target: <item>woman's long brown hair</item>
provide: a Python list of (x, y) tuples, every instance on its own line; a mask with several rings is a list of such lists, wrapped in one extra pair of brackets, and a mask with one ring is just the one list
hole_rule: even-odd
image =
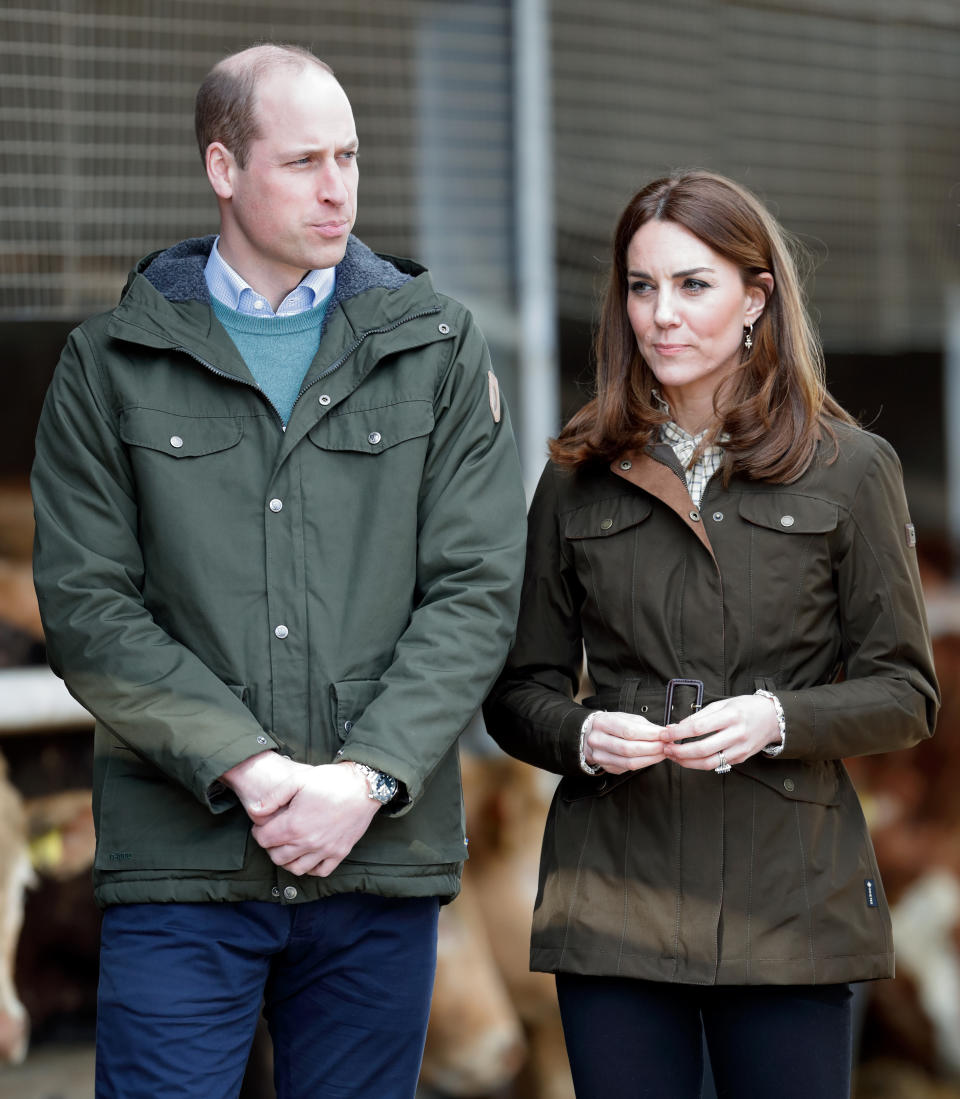
[[(640, 353), (627, 313), (627, 249), (637, 231), (650, 220), (667, 220), (682, 226), (740, 270), (745, 285), (761, 287), (768, 301), (754, 328), (752, 349), (743, 348), (741, 366), (714, 395), (715, 422), (703, 445), (724, 434), (724, 478), (738, 472), (753, 479), (782, 483), (794, 481), (808, 469), (822, 434), (835, 438), (830, 421), (855, 422), (826, 391), (821, 347), (807, 315), (796, 266), (783, 230), (755, 195), (731, 180), (714, 173), (695, 171), (653, 181), (633, 197), (618, 221), (613, 244), (613, 264), (595, 343), (596, 395), (567, 424), (550, 446), (551, 458), (566, 469), (594, 460), (609, 461), (656, 438), (659, 425), (667, 418), (652, 399), (655, 377)], [(774, 288), (771, 293), (757, 276), (762, 272), (773, 274)]]

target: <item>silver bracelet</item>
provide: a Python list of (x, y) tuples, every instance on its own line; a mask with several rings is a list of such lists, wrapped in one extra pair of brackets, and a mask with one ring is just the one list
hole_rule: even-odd
[(588, 763), (585, 756), (585, 738), (592, 728), (593, 722), (598, 713), (603, 713), (606, 711), (592, 711), (582, 723), (579, 742), (579, 761), (581, 770), (588, 775), (595, 775), (600, 773), (604, 770), (601, 766)]
[(762, 749), (762, 753), (771, 758), (775, 758), (781, 754), (784, 748), (786, 727), (783, 709), (778, 697), (770, 691), (760, 689), (755, 691), (755, 695), (769, 699), (774, 703), (779, 730), (780, 738), (779, 743), (773, 742)]

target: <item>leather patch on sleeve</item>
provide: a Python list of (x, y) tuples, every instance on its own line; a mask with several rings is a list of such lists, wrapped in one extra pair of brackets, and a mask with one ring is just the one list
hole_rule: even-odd
[(488, 373), (488, 389), (489, 401), (492, 414), (495, 423), (499, 423), (501, 419), (501, 401), (499, 383), (497, 378), (491, 369)]

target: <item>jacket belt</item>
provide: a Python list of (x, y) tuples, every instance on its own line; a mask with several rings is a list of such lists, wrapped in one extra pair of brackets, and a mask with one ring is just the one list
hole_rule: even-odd
[(679, 721), (708, 704), (729, 696), (707, 691), (702, 681), (689, 678), (674, 678), (660, 685), (651, 685), (645, 681), (636, 679), (625, 680), (618, 691), (606, 690), (584, 700), (584, 705), (596, 709), (614, 710), (646, 716), (651, 721), (666, 724)]

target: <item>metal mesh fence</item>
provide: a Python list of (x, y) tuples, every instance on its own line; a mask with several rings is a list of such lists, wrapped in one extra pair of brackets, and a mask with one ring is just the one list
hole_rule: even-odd
[(204, 176), (192, 133), (192, 101), (202, 76), (219, 57), (260, 39), (306, 44), (331, 62), (351, 95), (363, 144), (363, 191), (358, 231), (384, 250), (404, 254), (413, 251), (416, 166), (415, 66), (411, 62), (424, 6), (412, 3), (288, 0), (267, 5), (249, 0), (167, 0), (163, 4), (132, 0), (35, 0), (29, 8), (6, 5), (0, 11), (0, 125), (4, 154), (0, 175), (0, 316), (79, 316), (112, 303), (133, 259), (182, 237), (210, 232), (216, 226), (216, 208)]
[[(485, 299), (509, 326), (514, 274), (511, 0), (169, 0), (4, 0), (0, 19), (0, 318), (79, 317), (113, 302), (132, 260), (181, 237), (212, 231), (217, 214), (192, 141), (192, 99), (202, 76), (218, 57), (263, 38), (306, 44), (334, 65), (354, 104), (362, 144), (359, 234), (379, 250), (427, 258), (453, 292)], [(829, 346), (857, 350), (941, 347), (944, 286), (958, 280), (960, 6), (949, 0), (635, 0), (554, 0), (551, 5), (557, 250), (560, 312), (573, 320), (592, 318), (615, 217), (631, 193), (646, 180), (678, 166), (701, 165), (729, 173), (757, 190), (819, 259), (814, 299)]]
[(555, 128), (560, 309), (563, 315), (590, 318), (616, 217), (632, 193), (650, 179), (679, 167), (701, 166), (729, 174), (756, 190), (817, 258), (814, 300), (826, 342), (835, 349), (933, 349), (942, 345), (944, 284), (957, 280), (960, 263), (958, 220), (960, 152), (955, 123), (960, 114), (960, 6), (944, 2), (878, 3), (873, 0), (741, 0), (725, 3), (697, 0), (668, 5), (652, 0), (612, 0), (594, 5), (588, 21), (578, 0), (554, 0)]

